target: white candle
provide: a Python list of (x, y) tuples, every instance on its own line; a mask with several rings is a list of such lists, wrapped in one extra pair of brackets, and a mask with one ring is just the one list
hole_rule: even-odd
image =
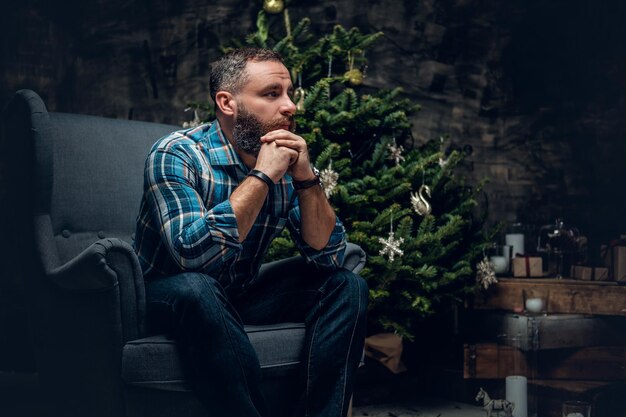
[(506, 234), (505, 239), (506, 245), (509, 245), (513, 247), (512, 255), (513, 259), (518, 254), (524, 254), (524, 235), (520, 233), (521, 234)]
[(525, 376), (515, 375), (507, 376), (505, 380), (506, 390), (506, 400), (515, 404), (513, 411), (513, 417), (527, 417), (527, 379)]
[(539, 313), (543, 311), (544, 305), (543, 300), (540, 298), (530, 298), (525, 301), (525, 307), (528, 312), (533, 313)]
[(507, 272), (508, 268), (508, 264), (506, 259), (505, 256), (490, 256), (490, 261), (493, 266), (495, 273), (502, 273)]
[(506, 259), (507, 265), (507, 269), (510, 264), (511, 253), (512, 251), (512, 246), (510, 245), (504, 245), (502, 246), (503, 252), (503, 254)]

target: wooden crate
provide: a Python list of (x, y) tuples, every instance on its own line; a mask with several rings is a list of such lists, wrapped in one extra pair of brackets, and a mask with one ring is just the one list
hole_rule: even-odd
[(548, 385), (551, 379), (555, 385), (563, 385), (565, 380), (604, 381), (614, 381), (626, 379), (626, 347), (591, 347), (568, 349), (559, 349), (527, 352), (510, 346), (491, 343), (464, 344), (464, 378), (497, 379), (502, 379), (514, 372), (518, 372), (538, 381), (543, 380), (543, 385)]
[[(488, 386), (500, 397), (504, 395), (504, 379), (515, 367), (529, 377), (529, 401), (533, 398), (540, 416), (559, 417), (562, 402), (568, 400), (586, 400), (594, 405), (593, 417), (626, 415), (626, 287), (613, 282), (597, 282), (535, 278), (502, 278), (487, 291), (481, 291), (468, 305), (470, 312), (464, 327), (464, 377), (468, 383)], [(530, 293), (533, 298), (538, 294), (546, 301), (546, 316), (518, 314), (523, 311), (524, 299)], [(515, 335), (514, 345), (506, 345), (511, 339), (498, 336), (502, 334)]]
[(471, 311), (466, 317), (464, 324), (466, 334), (465, 339), (468, 343), (479, 342), (498, 342), (512, 345), (509, 341), (502, 339), (501, 335), (516, 336), (516, 347), (523, 350), (541, 350), (596, 346), (626, 346), (626, 317), (594, 316), (575, 314), (537, 315), (533, 316), (490, 310)]

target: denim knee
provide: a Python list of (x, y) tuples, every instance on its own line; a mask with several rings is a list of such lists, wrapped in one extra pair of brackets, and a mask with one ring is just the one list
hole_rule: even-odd
[(349, 270), (341, 269), (330, 274), (326, 284), (327, 287), (336, 289), (341, 292), (341, 298), (346, 301), (348, 305), (353, 306), (360, 314), (364, 315), (366, 311), (369, 297), (369, 290), (366, 282), (363, 278)]
[(170, 277), (150, 284), (153, 302), (169, 304), (174, 314), (180, 323), (188, 321), (202, 323), (202, 327), (208, 331), (212, 328), (221, 325), (221, 310), (227, 306), (228, 301), (223, 289), (217, 280), (205, 274), (193, 272), (189, 272)]

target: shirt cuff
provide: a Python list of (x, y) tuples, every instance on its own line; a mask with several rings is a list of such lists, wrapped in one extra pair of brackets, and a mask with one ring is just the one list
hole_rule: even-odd
[(346, 246), (345, 228), (340, 220), (336, 218), (335, 226), (327, 244), (323, 249), (317, 250), (308, 245), (301, 236), (300, 224), (295, 224), (294, 219), (290, 219), (291, 227), (293, 231), (294, 240), (307, 261), (313, 263), (319, 267), (335, 269), (339, 268), (343, 263)]
[(223, 202), (218, 204), (207, 212), (206, 219), (212, 230), (211, 233), (213, 241), (224, 245), (240, 247), (238, 225), (236, 217), (229, 199)]

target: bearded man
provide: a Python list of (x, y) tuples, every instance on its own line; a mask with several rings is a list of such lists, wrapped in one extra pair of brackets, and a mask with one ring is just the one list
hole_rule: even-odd
[[(293, 90), (290, 74), (279, 55), (275, 51), (253, 48), (241, 48), (227, 54), (213, 64), (210, 77), (210, 94), (216, 106), (216, 119), (213, 123), (175, 132), (157, 141), (146, 160), (144, 188), (134, 244), (145, 277), (148, 324), (154, 332), (170, 332), (179, 343), (197, 395), (213, 415), (227, 417), (268, 416), (260, 388), (261, 378), (259, 360), (244, 330), (244, 324), (267, 324), (290, 321), (306, 323), (306, 334), (300, 371), (301, 395), (294, 411), (295, 416), (337, 417), (346, 415), (352, 391), (353, 375), (358, 365), (363, 348), (368, 292), (364, 279), (340, 267), (346, 247), (345, 231), (319, 184), (319, 176), (311, 166), (306, 142), (295, 133), (294, 117), (296, 107), (291, 98)], [(272, 240), (284, 227), (288, 228), (301, 253), (312, 266), (311, 271), (301, 271), (259, 279), (259, 266)]]

